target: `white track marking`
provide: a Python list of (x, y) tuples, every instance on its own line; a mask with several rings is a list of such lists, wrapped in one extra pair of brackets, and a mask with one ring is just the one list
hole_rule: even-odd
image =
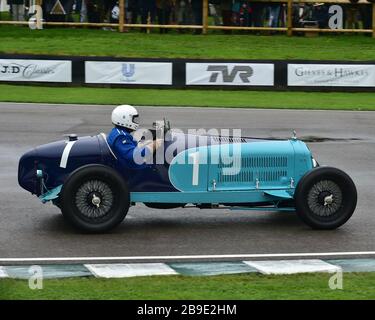
[(356, 256), (375, 256), (375, 251), (363, 251), (359, 252), (339, 252), (317, 253), (292, 253), (270, 254), (239, 254), (217, 255), (191, 255), (169, 256), (147, 256), (101, 257), (62, 257), (40, 258), (0, 258), (0, 263), (19, 262), (53, 262), (74, 261), (78, 262), (83, 261), (131, 261), (131, 260), (135, 261), (166, 260), (190, 260), (213, 259), (211, 260), (220, 259), (236, 259), (259, 258), (283, 258), (294, 257), (298, 258), (307, 257), (325, 257)]
[(95, 277), (110, 278), (117, 278), (132, 277), (141, 276), (164, 275), (174, 275), (178, 274), (174, 269), (163, 263), (135, 263), (131, 264), (85, 264), (85, 267), (89, 269), (89, 271), (95, 275)]
[(76, 142), (77, 141), (68, 141), (66, 145), (63, 152), (61, 159), (60, 166), (62, 168), (66, 168), (70, 152), (73, 146)]
[(340, 267), (323, 261), (318, 259), (307, 259), (305, 260), (284, 260), (274, 261), (270, 260), (266, 261), (243, 261), (248, 265), (256, 269), (263, 274), (279, 274), (277, 275), (286, 274), (306, 273), (319, 272), (324, 272), (333, 273), (337, 272), (342, 271)]
[(0, 266), (0, 279), (3, 278), (7, 278), (9, 277), (4, 268), (5, 267)]

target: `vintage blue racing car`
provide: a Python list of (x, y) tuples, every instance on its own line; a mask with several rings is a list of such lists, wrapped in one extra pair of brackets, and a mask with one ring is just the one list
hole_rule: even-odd
[[(122, 222), (131, 206), (137, 203), (144, 203), (147, 207), (163, 209), (189, 207), (194, 206), (198, 208), (225, 208), (246, 210), (277, 211), (296, 211), (297, 215), (308, 225), (317, 229), (334, 229), (344, 224), (353, 214), (357, 201), (357, 191), (352, 179), (341, 170), (331, 167), (319, 166), (306, 144), (294, 136), (289, 140), (268, 140), (252, 138), (227, 136), (212, 136), (207, 139), (200, 139), (200, 136), (192, 137), (185, 133), (177, 132), (170, 128), (169, 122), (165, 122), (158, 130), (163, 130), (164, 151), (172, 144), (177, 145), (171, 161), (167, 162), (151, 164), (141, 169), (131, 169), (123, 168), (108, 144), (105, 134), (94, 136), (78, 137), (72, 134), (64, 141), (55, 142), (40, 146), (24, 154), (20, 160), (18, 176), (20, 186), (33, 194), (37, 195), (43, 203), (50, 201), (60, 208), (65, 219), (75, 227), (85, 232), (96, 233), (108, 231)], [(186, 141), (191, 139), (199, 141), (195, 147), (187, 147)], [(231, 155), (232, 161), (227, 161), (223, 154)], [(208, 161), (201, 161), (204, 157)]]

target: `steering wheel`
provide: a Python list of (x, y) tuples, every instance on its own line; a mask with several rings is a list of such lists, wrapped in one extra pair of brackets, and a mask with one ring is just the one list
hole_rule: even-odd
[[(170, 122), (165, 118), (163, 118), (163, 123), (161, 124), (157, 122), (155, 122), (153, 123), (153, 127), (154, 129), (152, 131), (153, 136), (153, 140), (156, 140), (157, 136), (159, 137), (163, 137), (163, 141), (165, 138), (165, 134), (171, 129)], [(158, 136), (157, 131), (159, 130), (161, 131), (159, 135)]]

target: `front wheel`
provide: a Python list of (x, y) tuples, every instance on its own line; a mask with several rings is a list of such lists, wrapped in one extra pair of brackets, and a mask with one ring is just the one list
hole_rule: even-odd
[(356, 188), (351, 178), (344, 172), (336, 168), (328, 167), (317, 167), (304, 175), (298, 184), (294, 196), (297, 215), (308, 225), (315, 229), (335, 229), (346, 223), (353, 213), (356, 207), (357, 201), (357, 193)]
[(114, 169), (101, 165), (88, 165), (73, 172), (64, 185), (61, 194), (60, 200), (61, 210), (64, 217), (70, 224), (82, 231), (90, 233), (102, 233), (110, 230), (122, 222), (126, 215), (130, 205), (130, 198), (127, 186), (121, 176)]

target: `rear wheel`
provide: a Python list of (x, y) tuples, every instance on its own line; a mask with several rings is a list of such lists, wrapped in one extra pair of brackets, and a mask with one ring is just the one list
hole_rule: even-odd
[(300, 181), (297, 186), (295, 194), (295, 201), (296, 211), (298, 215), (306, 224), (315, 229), (334, 229), (344, 224), (352, 215), (356, 207), (357, 199), (357, 193), (356, 188), (351, 178), (344, 172), (336, 168), (328, 167), (318, 167), (308, 172)]
[(99, 233), (109, 231), (123, 221), (130, 205), (129, 192), (126, 184), (122, 178), (117, 172), (108, 167), (100, 165), (90, 165), (79, 169), (72, 173), (64, 185), (61, 194), (61, 199), (60, 203), (63, 216), (70, 224), (82, 231), (90, 233)]

